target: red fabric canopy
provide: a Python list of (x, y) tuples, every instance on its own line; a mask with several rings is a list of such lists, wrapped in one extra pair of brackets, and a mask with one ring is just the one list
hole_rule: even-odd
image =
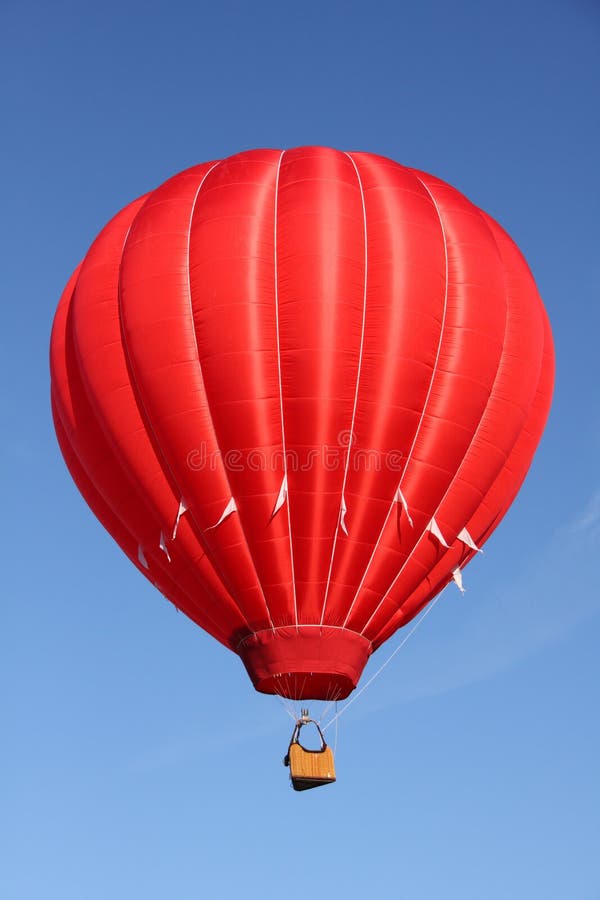
[(56, 315), (51, 344), (52, 398), (58, 438), (69, 469), (90, 507), (134, 563), (180, 610), (241, 656), (258, 690), (298, 697), (345, 697), (354, 686), (370, 653), (419, 612), (475, 554), (505, 514), (527, 472), (550, 408), (554, 353), (547, 319), (530, 271), (516, 246), (498, 224), (443, 181), (375, 155), (304, 146), (290, 151), (258, 150), (190, 168), (125, 208), (102, 231), (66, 287)]

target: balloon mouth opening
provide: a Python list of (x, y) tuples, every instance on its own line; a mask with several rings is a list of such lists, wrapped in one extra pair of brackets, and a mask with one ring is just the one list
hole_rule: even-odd
[(254, 682), (254, 686), (257, 691), (266, 694), (277, 695), (287, 699), (296, 700), (318, 700), (331, 701), (342, 700), (348, 697), (356, 686), (351, 678), (330, 673), (298, 672), (280, 673)]
[(294, 700), (334, 700), (345, 699), (355, 688), (372, 650), (371, 642), (360, 634), (340, 627), (311, 625), (292, 625), (258, 632), (244, 639), (237, 649), (256, 690), (262, 693), (277, 695)]

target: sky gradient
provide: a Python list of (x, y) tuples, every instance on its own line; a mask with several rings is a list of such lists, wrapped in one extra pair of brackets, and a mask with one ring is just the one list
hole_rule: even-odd
[[(599, 296), (600, 8), (594, 0), (358, 2), (88, 3), (4, 2), (0, 6), (0, 90), (2, 114), (2, 370), (3, 574), (0, 673), (3, 719), (0, 895), (10, 900), (107, 900), (214, 897), (303, 898), (319, 890), (351, 900), (365, 897), (590, 900), (600, 899), (599, 687), (600, 679), (600, 517)], [(296, 795), (281, 764), (293, 724), (277, 700), (255, 694), (239, 661), (177, 612), (137, 573), (91, 515), (68, 476), (54, 437), (49, 408), (48, 342), (53, 313), (66, 280), (103, 224), (126, 203), (187, 166), (253, 147), (290, 147), (313, 143), (379, 153), (444, 178), (498, 220), (518, 243), (530, 264), (551, 319), (558, 357), (555, 399), (546, 433), (518, 501), (479, 557), (464, 572), (465, 596), (451, 585), (425, 622), (379, 678), (339, 720), (336, 786)], [(366, 676), (388, 656), (384, 646)]]

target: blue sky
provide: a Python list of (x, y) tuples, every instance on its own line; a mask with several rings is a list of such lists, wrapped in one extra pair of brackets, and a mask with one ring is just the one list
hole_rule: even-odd
[[(2, 703), (0, 838), (0, 894), (8, 900), (112, 900), (213, 897), (300, 898), (322, 891), (336, 897), (479, 898), (600, 898), (599, 688), (600, 678), (600, 518), (599, 297), (600, 7), (592, 0), (302, 2), (36, 2), (3, 0), (0, 10), (0, 89), (2, 116), (2, 371), (3, 575), (0, 668)], [(551, 419), (528, 480), (501, 528), (465, 574), (466, 596), (451, 588), (375, 684), (339, 720), (337, 785), (299, 795), (290, 791), (282, 761), (292, 723), (278, 702), (254, 694), (239, 661), (175, 612), (136, 572), (98, 526), (71, 483), (54, 440), (49, 411), (47, 349), (52, 317), (63, 284), (101, 226), (125, 203), (186, 166), (255, 146), (287, 147), (310, 143), (377, 152), (445, 178), (499, 220), (524, 250), (550, 314), (557, 349), (557, 383)]]

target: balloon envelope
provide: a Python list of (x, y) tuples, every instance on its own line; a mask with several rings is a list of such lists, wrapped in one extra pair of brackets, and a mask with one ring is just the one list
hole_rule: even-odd
[(554, 354), (548, 322), (530, 271), (515, 244), (497, 223), (445, 182), (378, 156), (305, 146), (288, 151), (256, 150), (190, 168), (126, 207), (103, 229), (69, 282), (58, 307), (51, 342), (52, 401), (58, 439), (70, 472), (90, 507), (140, 571), (183, 612), (242, 658), (257, 690), (298, 698), (343, 698), (355, 687), (368, 656), (460, 573), (502, 519), (525, 477), (550, 409)]

